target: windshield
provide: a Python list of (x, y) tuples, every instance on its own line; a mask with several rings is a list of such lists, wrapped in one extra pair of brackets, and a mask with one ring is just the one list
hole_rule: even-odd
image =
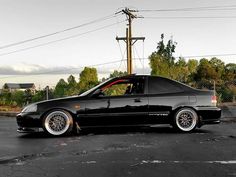
[(85, 96), (91, 93), (97, 89), (104, 84), (110, 81), (112, 79), (109, 79), (105, 81), (90, 89), (79, 95), (80, 96)]

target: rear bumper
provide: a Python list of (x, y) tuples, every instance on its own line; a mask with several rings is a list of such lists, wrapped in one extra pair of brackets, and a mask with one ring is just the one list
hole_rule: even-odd
[(221, 116), (221, 109), (217, 107), (198, 107), (196, 108), (197, 112), (197, 113), (199, 117), (200, 125), (209, 124), (218, 124), (222, 121), (220, 120)]

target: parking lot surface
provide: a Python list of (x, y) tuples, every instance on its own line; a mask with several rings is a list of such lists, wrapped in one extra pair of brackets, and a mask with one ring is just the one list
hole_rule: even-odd
[(174, 130), (170, 127), (140, 128), (132, 128), (92, 129), (77, 135), (62, 137), (50, 137), (41, 132), (32, 134), (19, 134), (16, 132), (17, 126), (14, 118), (0, 117), (0, 177), (40, 177), (44, 176), (57, 177), (77, 176), (86, 177), (119, 177), (131, 176), (136, 177), (142, 176), (151, 177), (177, 176), (186, 177), (207, 177), (214, 176), (218, 177), (229, 176), (236, 176), (236, 123), (232, 122), (224, 122), (218, 125), (203, 126), (201, 129), (197, 129), (191, 133), (181, 133)]

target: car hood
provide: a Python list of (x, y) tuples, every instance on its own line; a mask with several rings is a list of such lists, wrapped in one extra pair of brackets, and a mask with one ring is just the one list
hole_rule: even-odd
[(73, 95), (75, 96), (70, 96), (66, 97), (53, 99), (47, 100), (42, 101), (34, 103), (32, 104), (37, 104), (37, 105), (50, 103), (57, 102), (61, 102), (75, 100), (75, 99), (78, 100), (83, 100), (84, 98), (84, 97), (77, 95)]

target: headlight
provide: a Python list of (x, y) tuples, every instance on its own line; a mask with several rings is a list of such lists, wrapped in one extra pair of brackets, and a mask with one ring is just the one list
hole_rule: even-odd
[(36, 104), (32, 104), (32, 105), (27, 106), (21, 111), (24, 112), (37, 112), (37, 105)]

